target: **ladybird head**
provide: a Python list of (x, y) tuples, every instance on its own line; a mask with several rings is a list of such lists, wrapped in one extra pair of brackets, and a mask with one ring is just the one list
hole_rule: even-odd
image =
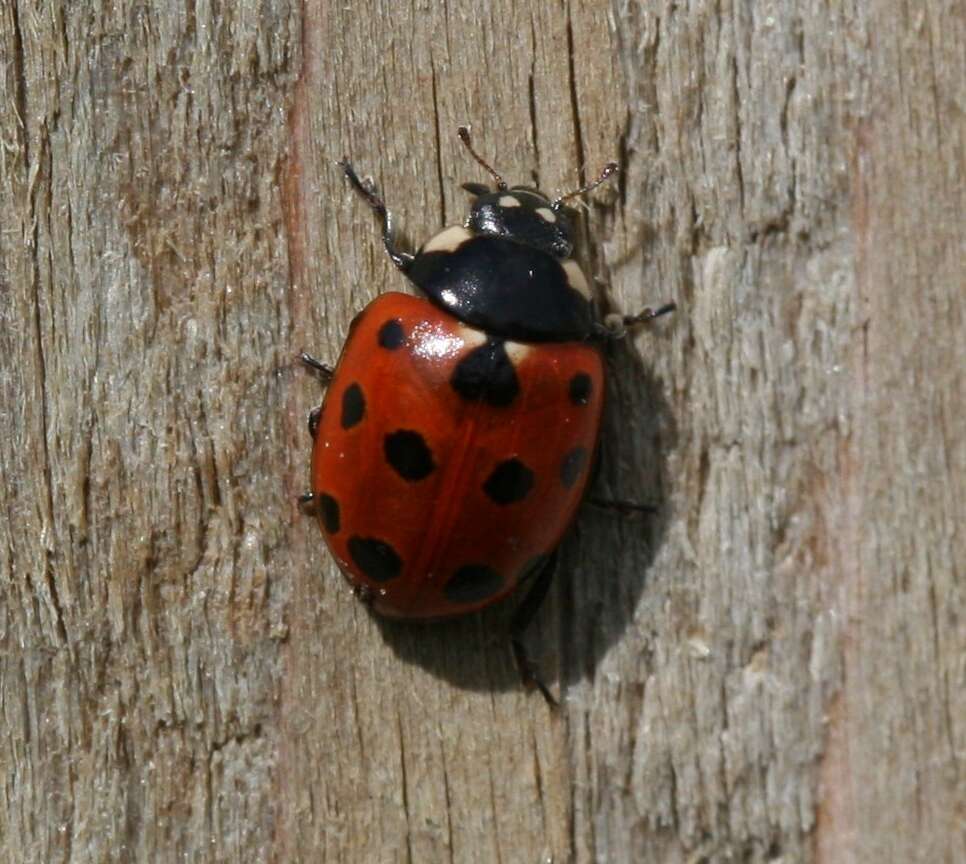
[[(544, 251), (558, 258), (568, 258), (573, 250), (573, 237), (571, 223), (561, 202), (553, 202), (540, 191), (530, 187), (516, 186), (492, 191), (483, 186), (485, 191), (475, 199), (466, 227), (480, 234), (501, 236)], [(470, 191), (478, 192), (479, 187), (472, 187)]]
[(494, 179), (495, 190), (478, 183), (467, 183), (462, 187), (476, 196), (466, 227), (480, 234), (501, 236), (540, 250), (562, 259), (570, 256), (573, 251), (573, 231), (565, 201), (591, 191), (618, 171), (617, 163), (608, 163), (595, 180), (568, 194), (551, 199), (538, 189), (527, 186), (508, 186), (501, 176), (473, 149), (468, 127), (460, 127), (457, 133), (471, 155)]

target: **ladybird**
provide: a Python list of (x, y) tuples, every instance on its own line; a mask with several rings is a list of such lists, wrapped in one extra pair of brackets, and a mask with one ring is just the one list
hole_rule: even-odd
[(309, 414), (309, 429), (314, 441), (311, 460), (311, 491), (300, 497), (304, 509), (317, 517), (326, 545), (354, 590), (377, 614), (403, 619), (434, 620), (469, 614), (500, 601), (524, 583), (530, 587), (509, 625), (513, 652), (523, 679), (553, 701), (527, 660), (520, 637), (548, 591), (558, 547), (585, 496), (598, 448), (605, 389), (604, 342), (622, 335), (626, 327), (670, 312), (673, 304), (635, 316), (599, 317), (585, 276), (572, 255), (574, 230), (566, 200), (591, 190), (618, 170), (611, 162), (594, 182), (554, 200), (533, 187), (509, 185), (474, 149), (466, 127), (458, 134), (471, 155), (492, 176), (495, 185), (464, 184), (474, 200), (465, 224), (444, 228), (412, 255), (397, 247), (391, 215), (371, 184), (362, 182), (347, 159), (340, 164), (346, 178), (380, 219), (385, 251), (423, 296), (392, 292), (377, 297), (355, 318), (335, 369), (303, 353), (301, 358), (327, 386), (323, 405)]

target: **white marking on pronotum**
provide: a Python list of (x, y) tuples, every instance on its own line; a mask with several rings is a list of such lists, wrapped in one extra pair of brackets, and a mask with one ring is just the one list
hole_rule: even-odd
[(517, 198), (511, 195), (505, 195), (498, 198), (498, 203), (500, 206), (505, 208), (520, 207), (521, 203)]
[(535, 212), (545, 221), (549, 223), (555, 223), (557, 219), (556, 215), (550, 208), (542, 207), (541, 208), (537, 208)]
[(458, 248), (461, 244), (472, 238), (472, 233), (463, 226), (451, 226), (434, 235), (421, 249), (421, 253), (438, 252), (451, 252)]
[(532, 350), (532, 346), (525, 344), (512, 341), (505, 341), (504, 346), (506, 353), (514, 367), (518, 367), (530, 352)]
[(574, 290), (578, 292), (588, 299), (591, 297), (589, 286), (586, 278), (577, 262), (572, 259), (566, 259), (562, 264), (569, 286)]

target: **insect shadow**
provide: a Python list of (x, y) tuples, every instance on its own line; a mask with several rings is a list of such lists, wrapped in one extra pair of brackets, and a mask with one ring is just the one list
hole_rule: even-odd
[[(666, 536), (670, 520), (671, 483), (666, 461), (676, 444), (677, 429), (659, 381), (648, 371), (629, 339), (611, 345), (608, 356), (608, 397), (602, 435), (599, 471), (573, 528), (562, 542), (552, 590), (524, 639), (539, 676), (553, 691), (557, 680), (563, 697), (567, 686), (585, 679), (592, 679), (602, 658), (621, 638), (634, 619), (656, 555)], [(529, 586), (522, 586), (504, 602), (471, 615), (433, 623), (401, 622), (373, 615), (387, 644), (401, 660), (414, 664), (457, 687), (475, 691), (502, 691), (521, 687), (520, 673), (514, 666), (508, 633), (510, 618)], [(658, 337), (651, 343), (658, 347), (663, 340)], [(635, 509), (629, 501), (646, 507)]]

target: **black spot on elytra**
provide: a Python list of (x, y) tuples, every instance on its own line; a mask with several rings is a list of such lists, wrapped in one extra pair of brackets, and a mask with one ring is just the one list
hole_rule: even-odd
[(506, 352), (503, 340), (490, 339), (485, 344), (471, 351), (457, 364), (450, 381), (451, 385), (462, 398), (472, 401), (484, 401), (495, 407), (504, 407), (512, 403), (520, 390), (515, 369)]
[(357, 383), (353, 383), (344, 391), (342, 399), (342, 407), (341, 424), (344, 429), (349, 429), (361, 422), (365, 414), (366, 402), (361, 388)]
[(500, 591), (503, 586), (503, 579), (499, 573), (486, 565), (473, 564), (460, 567), (448, 581), (442, 590), (449, 602), (463, 604), (476, 603), (491, 597)]
[(403, 346), (406, 337), (401, 322), (397, 319), (388, 319), (382, 326), (378, 332), (378, 345), (389, 350), (395, 350)]
[(588, 404), (593, 388), (592, 378), (587, 373), (581, 372), (577, 372), (570, 381), (569, 386), (569, 392), (570, 400), (575, 404), (580, 405), (584, 405)]
[(322, 493), (318, 498), (318, 511), (321, 517), (323, 525), (328, 534), (337, 534), (340, 529), (340, 508), (336, 499), (326, 493)]
[(348, 541), (348, 551), (353, 561), (363, 574), (375, 581), (380, 582), (388, 581), (399, 576), (402, 568), (402, 560), (390, 544), (378, 539), (353, 536)]
[(399, 430), (384, 437), (384, 450), (387, 461), (400, 476), (409, 481), (415, 482), (428, 476), (436, 467), (431, 451), (422, 435), (412, 430)]
[(497, 504), (505, 505), (520, 501), (527, 496), (533, 485), (535, 475), (524, 463), (515, 457), (499, 463), (485, 482), (483, 488), (487, 495)]
[(587, 460), (587, 449), (581, 446), (578, 446), (569, 451), (565, 456), (560, 467), (560, 480), (567, 489), (573, 487), (586, 464)]

